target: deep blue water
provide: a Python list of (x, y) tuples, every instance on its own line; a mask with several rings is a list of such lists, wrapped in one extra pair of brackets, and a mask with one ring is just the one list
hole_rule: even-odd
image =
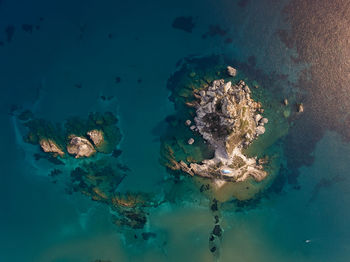
[[(257, 78), (271, 77), (276, 86), (267, 86), (280, 98), (292, 94), (305, 100), (305, 115), (296, 120), (285, 143), (288, 168), (292, 172), (282, 191), (263, 200), (254, 208), (236, 212), (225, 209), (223, 216), (224, 236), (221, 245), (220, 261), (350, 261), (349, 190), (350, 146), (346, 139), (346, 122), (349, 105), (338, 99), (348, 100), (347, 84), (346, 43), (350, 39), (346, 29), (349, 23), (346, 1), (336, 1), (330, 7), (325, 4), (302, 6), (288, 13), (287, 4), (298, 7), (299, 1), (208, 1), (84, 1), (2, 0), (0, 4), (0, 98), (1, 140), (0, 225), (0, 261), (32, 261), (45, 262), (92, 261), (99, 259), (114, 261), (214, 261), (208, 249), (208, 237), (213, 224), (209, 209), (190, 201), (186, 204), (164, 205), (151, 214), (148, 229), (157, 232), (157, 239), (150, 241), (132, 241), (133, 231), (122, 232), (111, 223), (108, 207), (92, 201), (79, 194), (66, 195), (63, 183), (53, 184), (47, 175), (49, 168), (46, 163), (36, 163), (31, 156), (36, 148), (22, 141), (21, 127), (10, 112), (14, 105), (25, 109), (29, 107), (37, 116), (59, 122), (73, 115), (84, 116), (90, 111), (110, 110), (118, 114), (123, 135), (121, 146), (123, 162), (132, 170), (122, 184), (123, 189), (141, 190), (152, 192), (161, 190), (166, 171), (159, 163), (159, 139), (155, 131), (166, 116), (174, 112), (173, 104), (168, 100), (167, 80), (176, 69), (179, 60), (192, 55), (201, 56), (219, 54), (235, 61)], [(190, 32), (172, 27), (174, 19), (181, 16), (192, 17), (194, 25)], [(310, 73), (308, 83), (303, 76), (303, 72), (314, 64), (322, 64), (332, 76), (325, 77), (325, 72), (316, 69)], [(305, 25), (321, 17), (326, 19), (320, 23), (325, 30)], [(291, 46), (281, 39), (281, 29), (289, 33)], [(306, 17), (304, 9), (312, 7), (309, 19), (301, 20)], [(315, 30), (320, 41), (311, 41), (313, 32), (307, 30)], [(32, 32), (23, 30), (23, 24), (32, 25)], [(109, 101), (102, 101), (101, 95), (114, 97)], [(317, 88), (320, 82), (328, 84), (329, 88)], [(340, 17), (336, 16), (338, 9), (345, 10)], [(342, 78), (343, 84), (338, 85), (336, 78)], [(220, 29), (210, 31), (211, 24)], [(14, 28), (13, 35), (9, 35), (9, 29)], [(334, 62), (323, 65), (325, 60)], [(116, 83), (116, 77), (120, 77), (120, 83)], [(185, 189), (178, 194), (189, 193)]]

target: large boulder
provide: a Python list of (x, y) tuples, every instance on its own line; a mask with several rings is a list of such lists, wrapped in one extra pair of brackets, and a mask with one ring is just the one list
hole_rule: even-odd
[(74, 136), (74, 135), (70, 137), (70, 141), (68, 145), (67, 146), (67, 150), (69, 154), (75, 155), (75, 158), (85, 157), (89, 157), (95, 153), (96, 152), (93, 145), (91, 143), (88, 139), (82, 137)]
[(63, 156), (64, 154), (63, 150), (52, 140), (50, 139), (41, 139), (39, 143), (43, 151), (47, 153), (52, 153), (60, 155), (58, 156)]
[(257, 135), (261, 135), (265, 133), (265, 127), (263, 126), (258, 126), (256, 129), (256, 131)]
[(237, 70), (234, 68), (230, 66), (227, 66), (227, 72), (229, 76), (235, 77), (237, 73)]

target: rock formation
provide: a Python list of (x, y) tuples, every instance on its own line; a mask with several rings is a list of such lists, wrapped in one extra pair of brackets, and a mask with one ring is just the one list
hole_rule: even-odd
[(194, 143), (194, 139), (192, 138), (191, 138), (188, 140), (188, 144), (191, 145)]
[(89, 157), (96, 152), (93, 145), (92, 145), (90, 141), (85, 138), (72, 135), (71, 137), (70, 135), (70, 141), (68, 145), (67, 146), (67, 150), (69, 154), (75, 155), (75, 158), (85, 157)]
[(262, 111), (261, 104), (254, 101), (250, 96), (251, 91), (244, 81), (240, 81), (237, 85), (230, 82), (226, 82), (222, 79), (213, 81), (211, 85), (200, 90), (194, 90), (196, 114), (194, 121), (196, 125), (196, 129), (209, 145), (215, 149), (215, 157), (212, 159), (204, 160), (201, 164), (193, 163), (188, 165), (182, 161), (177, 166), (183, 171), (191, 175), (197, 175), (202, 177), (214, 179), (220, 182), (226, 181), (237, 182), (245, 180), (249, 177), (253, 177), (257, 181), (263, 180), (268, 174), (263, 170), (263, 166), (258, 163), (256, 158), (248, 158), (242, 153), (242, 149), (247, 147), (250, 143), (260, 135), (264, 134), (265, 130), (264, 124), (268, 122), (268, 118), (263, 118), (261, 114)]
[(296, 106), (298, 106), (297, 110), (299, 114), (300, 113), (304, 112), (304, 108), (303, 103), (301, 103)]
[(104, 139), (103, 132), (100, 130), (93, 129), (95, 130), (92, 130), (88, 132), (87, 133), (88, 136), (97, 148), (99, 146), (103, 143)]
[(39, 143), (43, 151), (47, 153), (52, 153), (57, 154), (62, 157), (64, 154), (63, 150), (59, 148), (59, 147), (53, 140), (49, 139), (41, 139)]

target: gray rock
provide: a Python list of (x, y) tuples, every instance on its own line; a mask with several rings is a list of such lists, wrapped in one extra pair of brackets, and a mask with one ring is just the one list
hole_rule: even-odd
[(266, 118), (262, 118), (260, 121), (261, 123), (266, 124), (268, 123), (268, 119)]
[(262, 118), (263, 117), (259, 114), (258, 114), (256, 115), (255, 116), (255, 122), (258, 123)]
[(194, 139), (192, 138), (191, 138), (188, 140), (188, 144), (191, 145), (194, 143)]
[(249, 94), (251, 93), (251, 91), (247, 85), (244, 87), (244, 91)]
[(224, 94), (225, 93), (227, 93), (231, 88), (232, 84), (230, 81), (226, 83), (223, 87)]
[(211, 97), (215, 97), (216, 95), (216, 93), (212, 91), (207, 91), (207, 96)]
[(186, 120), (185, 124), (186, 126), (190, 126), (191, 124), (191, 120)]
[(261, 135), (265, 133), (265, 127), (263, 126), (258, 126), (256, 129), (256, 131), (257, 135)]

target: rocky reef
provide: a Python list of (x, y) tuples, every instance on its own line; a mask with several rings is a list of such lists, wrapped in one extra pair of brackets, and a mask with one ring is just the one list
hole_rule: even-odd
[(67, 194), (79, 193), (85, 195), (95, 201), (108, 205), (111, 211), (111, 217), (114, 224), (123, 227), (138, 229), (142, 229), (147, 222), (147, 213), (145, 209), (156, 206), (155, 202), (152, 195), (136, 192), (121, 192), (118, 187), (131, 169), (121, 163), (119, 157), (122, 152), (117, 146), (121, 140), (121, 132), (117, 125), (118, 121), (117, 117), (111, 112), (102, 113), (98, 112), (90, 113), (87, 118), (75, 117), (68, 118), (63, 124), (59, 123), (53, 123), (47, 120), (35, 118), (34, 114), (27, 110), (18, 115), (18, 118), (28, 130), (27, 134), (23, 137), (25, 141), (34, 145), (39, 145), (42, 151), (34, 154), (34, 160), (47, 159), (51, 164), (60, 165), (60, 169), (53, 169), (48, 175), (53, 179), (53, 183), (64, 183)]
[(67, 153), (77, 158), (87, 158), (92, 156), (97, 152), (108, 154), (112, 153), (116, 148), (120, 141), (121, 137), (121, 132), (117, 125), (118, 120), (111, 112), (99, 113), (100, 112), (90, 113), (87, 119), (75, 117), (68, 118), (64, 125), (54, 124), (47, 120), (34, 118), (34, 115), (27, 110), (23, 112), (19, 115), (19, 120), (23, 121), (28, 130), (28, 132), (24, 139), (27, 143), (38, 144), (45, 153), (49, 153), (55, 157), (66, 157)]
[[(191, 175), (197, 175), (202, 177), (215, 179), (219, 183), (224, 181), (235, 182), (243, 181), (250, 176), (257, 181), (261, 181), (267, 176), (267, 172), (263, 170), (263, 166), (259, 164), (256, 158), (248, 158), (242, 153), (242, 149), (250, 145), (252, 141), (265, 132), (264, 124), (268, 122), (267, 118), (263, 118), (260, 114), (263, 110), (260, 103), (255, 102), (250, 96), (251, 92), (249, 88), (244, 81), (239, 81), (237, 85), (229, 81), (225, 83), (224, 79), (219, 80), (214, 80), (211, 85), (201, 89), (196, 89), (192, 92), (196, 100), (186, 104), (196, 109), (196, 115), (194, 118), (195, 125), (189, 127), (190, 129), (200, 134), (204, 139), (215, 151), (215, 157), (207, 160), (203, 160), (201, 164), (193, 163), (189, 165), (182, 161), (178, 162), (178, 168)], [(232, 67), (227, 68), (231, 75)]]

